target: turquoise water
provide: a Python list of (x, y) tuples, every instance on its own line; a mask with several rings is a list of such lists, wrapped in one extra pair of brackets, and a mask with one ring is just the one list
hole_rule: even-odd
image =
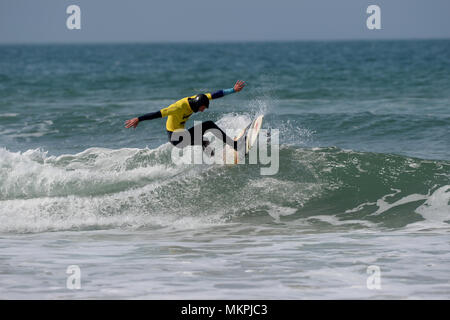
[[(449, 298), (448, 270), (450, 263), (448, 235), (450, 214), (450, 40), (425, 41), (386, 41), (172, 44), (51, 45), (0, 46), (0, 274), (0, 297), (26, 298), (387, 298)], [(214, 165), (176, 165), (172, 161), (163, 119), (142, 122), (136, 130), (124, 129), (124, 120), (167, 106), (181, 97), (231, 87), (238, 78), (248, 82), (242, 92), (213, 101), (208, 111), (190, 118), (187, 126), (198, 120), (214, 120), (224, 129), (240, 129), (258, 114), (265, 114), (263, 129), (279, 129), (279, 172), (272, 176), (261, 176), (259, 165), (226, 166)], [(82, 269), (82, 290), (66, 289), (66, 267), (75, 264)], [(376, 265), (381, 269), (382, 289), (366, 289), (367, 266)]]

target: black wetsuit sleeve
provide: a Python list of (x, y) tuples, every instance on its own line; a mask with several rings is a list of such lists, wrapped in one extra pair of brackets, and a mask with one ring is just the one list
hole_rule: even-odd
[(139, 121), (150, 120), (163, 117), (160, 111), (156, 111), (158, 112), (154, 112), (143, 115), (139, 117), (138, 116)]
[(212, 99), (215, 99), (220, 98), (224, 96), (235, 92), (233, 88), (228, 88), (230, 89), (225, 89), (216, 91), (211, 94)]
[(211, 94), (212, 99), (216, 99), (224, 96), (223, 90), (219, 90), (214, 92)]

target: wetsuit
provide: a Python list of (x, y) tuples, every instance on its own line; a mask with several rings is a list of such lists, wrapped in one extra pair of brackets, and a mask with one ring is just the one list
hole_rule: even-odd
[[(183, 133), (187, 133), (185, 129), (185, 123), (193, 113), (198, 111), (198, 108), (194, 107), (189, 101), (197, 96), (192, 96), (181, 99), (171, 105), (156, 112), (146, 114), (142, 116), (138, 117), (139, 121), (149, 120), (164, 117), (168, 117), (166, 124), (166, 129), (168, 133), (169, 141), (175, 146), (182, 148), (188, 145), (203, 145), (204, 148), (210, 142), (203, 139), (203, 136), (206, 131), (210, 129), (217, 129), (212, 131), (212, 132), (225, 143), (237, 150), (237, 141), (227, 136), (224, 131), (219, 128), (213, 121), (206, 121), (194, 126), (187, 130), (190, 135), (190, 139), (184, 139)], [(205, 94), (209, 100), (216, 99), (235, 92), (233, 88), (231, 88)], [(201, 132), (201, 135), (197, 137), (194, 136), (194, 132)]]

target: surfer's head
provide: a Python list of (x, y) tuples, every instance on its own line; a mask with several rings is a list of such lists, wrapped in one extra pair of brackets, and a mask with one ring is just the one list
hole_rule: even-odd
[(195, 98), (191, 99), (188, 99), (190, 107), (194, 112), (198, 112), (198, 111), (202, 112), (207, 108), (209, 107), (209, 101), (208, 97), (204, 94), (198, 94)]

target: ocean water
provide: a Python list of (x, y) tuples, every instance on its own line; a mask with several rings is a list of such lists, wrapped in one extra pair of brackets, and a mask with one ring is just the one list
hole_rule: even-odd
[[(43, 299), (200, 299), (393, 299), (450, 298), (450, 40), (386, 41), (79, 45), (0, 45), (0, 298)], [(247, 81), (247, 87), (241, 92), (213, 101), (208, 111), (190, 118), (187, 127), (200, 120), (215, 120), (223, 129), (239, 129), (258, 114), (265, 114), (263, 129), (279, 129), (279, 171), (274, 175), (260, 175), (260, 164), (231, 166), (174, 164), (171, 160), (172, 146), (168, 144), (163, 119), (142, 122), (136, 130), (123, 128), (124, 120), (160, 109), (185, 96), (231, 87), (238, 78)], [(81, 289), (67, 288), (68, 266), (77, 265), (81, 272)]]

